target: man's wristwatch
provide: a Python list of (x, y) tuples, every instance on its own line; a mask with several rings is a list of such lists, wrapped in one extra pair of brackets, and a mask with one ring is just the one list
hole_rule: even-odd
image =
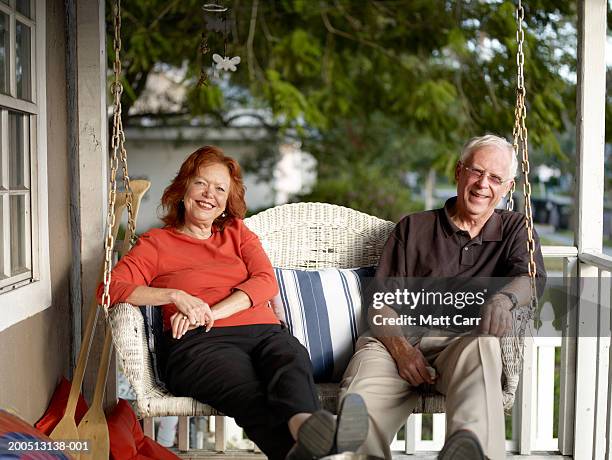
[(497, 293), (505, 296), (509, 298), (512, 303), (512, 307), (511, 310), (513, 310), (518, 307), (518, 300), (515, 294), (510, 292), (504, 291), (500, 291)]

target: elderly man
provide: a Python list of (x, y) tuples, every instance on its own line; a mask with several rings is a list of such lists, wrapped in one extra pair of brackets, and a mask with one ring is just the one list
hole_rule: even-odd
[[(500, 459), (505, 457), (505, 432), (501, 382), (502, 364), (499, 338), (512, 327), (512, 309), (530, 302), (527, 238), (524, 214), (495, 209), (510, 189), (517, 171), (517, 160), (512, 145), (500, 137), (488, 135), (472, 139), (465, 146), (455, 169), (457, 196), (448, 200), (443, 208), (409, 215), (398, 223), (385, 245), (376, 275), (378, 281), (419, 277), (431, 279), (504, 277), (503, 289), (488, 297), (479, 310), (478, 330), (459, 332), (447, 327), (445, 333), (435, 328), (411, 328), (409, 335), (392, 321), (370, 322), (371, 332), (359, 338), (356, 352), (345, 373), (342, 383), (342, 392), (358, 393), (364, 398), (370, 417), (370, 428), (367, 440), (359, 451), (390, 459), (389, 443), (416, 405), (418, 385), (430, 384), (446, 396), (447, 438), (439, 458)], [(537, 286), (542, 290), (546, 278), (539, 242), (536, 235)], [(384, 304), (376, 313), (388, 319), (399, 318), (397, 311)]]

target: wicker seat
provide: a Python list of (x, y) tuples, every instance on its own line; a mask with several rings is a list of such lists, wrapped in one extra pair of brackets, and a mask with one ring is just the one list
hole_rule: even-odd
[[(298, 203), (278, 206), (246, 219), (245, 224), (258, 235), (273, 265), (277, 267), (301, 269), (316, 269), (329, 267), (350, 268), (376, 265), (384, 244), (393, 228), (393, 223), (348, 208), (322, 203)], [(136, 411), (140, 417), (176, 415), (180, 416), (217, 415), (215, 410), (190, 398), (173, 396), (156, 385), (145, 334), (143, 317), (136, 307), (128, 304), (118, 304), (111, 309), (109, 317), (118, 359), (137, 396)], [(516, 352), (517, 344), (502, 338), (504, 373), (504, 406), (508, 409), (512, 404), (518, 380), (519, 362)], [(421, 395), (416, 412), (437, 413), (444, 412), (444, 398), (441, 394), (428, 393)], [(335, 412), (337, 400), (337, 384), (322, 384), (319, 388), (322, 406)]]

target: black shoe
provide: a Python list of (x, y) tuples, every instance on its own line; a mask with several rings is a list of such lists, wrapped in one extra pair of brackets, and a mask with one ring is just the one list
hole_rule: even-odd
[(438, 456), (438, 460), (485, 460), (484, 452), (478, 439), (473, 432), (466, 430), (459, 430), (451, 435), (446, 441), (443, 448)]
[(312, 414), (300, 427), (296, 443), (286, 456), (286, 460), (311, 460), (320, 458), (330, 454), (333, 450), (336, 431), (336, 419), (329, 411), (321, 410)]
[(346, 395), (342, 401), (338, 414), (336, 432), (336, 453), (350, 452), (354, 452), (362, 445), (366, 438), (368, 433), (369, 422), (368, 415), (364, 400), (360, 395), (351, 393)]

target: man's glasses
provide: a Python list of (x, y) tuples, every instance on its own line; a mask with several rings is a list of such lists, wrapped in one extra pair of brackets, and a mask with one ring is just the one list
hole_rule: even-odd
[(514, 179), (512, 178), (508, 179), (504, 179), (501, 177), (478, 168), (471, 167), (461, 163), (462, 167), (467, 171), (470, 176), (479, 180), (485, 175), (491, 183), (496, 186), (500, 186)]

